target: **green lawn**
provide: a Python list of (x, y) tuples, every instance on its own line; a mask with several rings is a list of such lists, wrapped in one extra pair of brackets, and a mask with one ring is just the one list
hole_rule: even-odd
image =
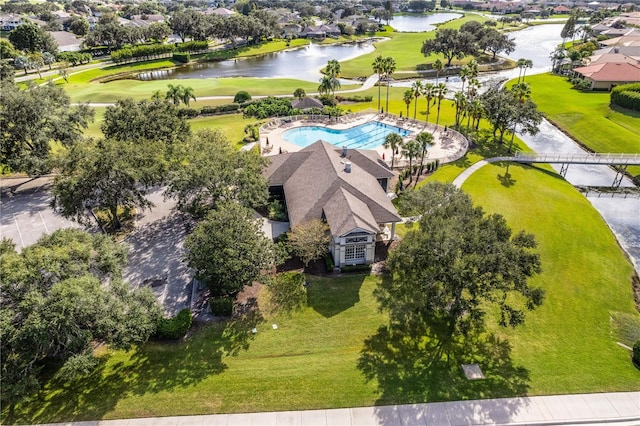
[(511, 165), (509, 184), (504, 181), (504, 165), (488, 165), (476, 172), (462, 187), (489, 212), (500, 212), (514, 230), (524, 229), (535, 234), (542, 263), (543, 273), (533, 279), (532, 283), (543, 287), (547, 292), (544, 305), (538, 310), (528, 315), (525, 327), (501, 333), (513, 344), (513, 356), (530, 371), (532, 394), (547, 394), (633, 390), (640, 390), (640, 372), (631, 365), (628, 351), (617, 345), (611, 334), (610, 316), (618, 311), (639, 318), (633, 300), (630, 280), (632, 268), (601, 216), (581, 194), (555, 173), (526, 166)]
[[(434, 31), (419, 33), (405, 33), (392, 31), (389, 26), (390, 31), (377, 33), (378, 35), (391, 38), (389, 40), (377, 42), (374, 44), (376, 48), (374, 52), (360, 56), (351, 60), (341, 62), (341, 68), (342, 76), (346, 78), (365, 77), (373, 74), (371, 66), (375, 57), (380, 54), (384, 56), (390, 56), (394, 58), (396, 62), (396, 71), (415, 71), (417, 65), (433, 61), (441, 55), (433, 55), (427, 58), (420, 52), (423, 43), (426, 39), (433, 38), (435, 33)], [(462, 24), (472, 20), (483, 21), (487, 19), (479, 15), (469, 14), (441, 25), (440, 28), (452, 28), (459, 29)]]
[[(309, 82), (291, 79), (273, 78), (250, 78), (237, 77), (233, 78), (205, 79), (176, 79), (149, 81), (127, 80), (119, 80), (106, 83), (76, 84), (70, 83), (63, 86), (73, 102), (114, 102), (118, 99), (128, 97), (136, 99), (149, 99), (156, 90), (165, 93), (169, 84), (175, 85), (180, 84), (192, 87), (197, 97), (218, 96), (234, 96), (239, 90), (247, 90), (251, 94), (256, 95), (260, 94), (265, 95), (292, 94), (295, 89), (300, 87), (305, 89), (308, 93), (317, 91), (318, 83)], [(358, 87), (356, 86), (343, 86), (344, 89)]]
[[(573, 137), (596, 152), (609, 153), (607, 152), (640, 153), (640, 113), (613, 109), (609, 105), (610, 96), (608, 92), (582, 92), (572, 89), (571, 85), (564, 77), (546, 74), (527, 77), (527, 81), (531, 85), (532, 99), (537, 103), (540, 110), (553, 122), (566, 131)], [(640, 177), (640, 167), (630, 167), (629, 171), (636, 177)]]

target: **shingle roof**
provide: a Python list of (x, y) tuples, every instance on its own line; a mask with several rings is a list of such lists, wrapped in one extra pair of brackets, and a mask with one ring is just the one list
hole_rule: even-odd
[(295, 99), (291, 101), (291, 107), (298, 109), (321, 108), (324, 106), (320, 100), (314, 98), (308, 97), (304, 97), (300, 99)]
[[(349, 208), (354, 216), (353, 223), (358, 223), (370, 230), (372, 218), (374, 224), (396, 222), (401, 219), (377, 179), (390, 177), (387, 169), (374, 162), (364, 150), (350, 150), (352, 166), (350, 172), (345, 172), (345, 164), (348, 159), (341, 158), (341, 150), (337, 150), (335, 146), (324, 141), (318, 141), (298, 152), (273, 156), (271, 165), (264, 172), (272, 186), (283, 185), (291, 227), (310, 218), (322, 218), (323, 210), (328, 221), (330, 216), (339, 223), (330, 223), (331, 228), (342, 229), (344, 223), (352, 223), (344, 220), (344, 214), (332, 212), (340, 198), (334, 197), (346, 197)], [(363, 203), (367, 208), (368, 214), (361, 208)], [(353, 202), (352, 198), (358, 199), (360, 203)], [(343, 195), (336, 195), (339, 190)], [(345, 190), (349, 195), (344, 196)]]
[(576, 68), (573, 70), (594, 81), (617, 82), (633, 82), (640, 81), (640, 66), (627, 63), (607, 62), (584, 67)]
[(343, 188), (339, 188), (326, 203), (323, 209), (332, 234), (336, 236), (343, 236), (357, 228), (377, 234), (379, 231), (379, 227), (369, 208), (365, 203)]

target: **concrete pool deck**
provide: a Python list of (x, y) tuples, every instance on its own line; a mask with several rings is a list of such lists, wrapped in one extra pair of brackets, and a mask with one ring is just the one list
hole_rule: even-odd
[[(307, 126), (316, 126), (336, 130), (345, 130), (374, 121), (384, 124), (401, 128), (411, 133), (402, 139), (406, 142), (414, 138), (419, 132), (428, 132), (434, 134), (434, 144), (428, 151), (426, 162), (438, 160), (442, 163), (446, 163), (454, 161), (465, 155), (468, 149), (468, 140), (460, 133), (431, 123), (427, 123), (416, 120), (403, 118), (390, 114), (381, 114), (374, 112), (363, 112), (337, 117), (331, 117), (316, 115), (303, 115), (273, 119), (260, 128), (260, 141), (261, 153), (266, 156), (275, 155), (282, 153), (299, 151), (304, 148), (284, 139), (283, 133), (291, 129)], [(376, 151), (390, 166), (391, 162), (392, 151), (381, 146), (369, 148)], [(396, 156), (393, 167), (405, 167), (409, 161), (400, 154)]]

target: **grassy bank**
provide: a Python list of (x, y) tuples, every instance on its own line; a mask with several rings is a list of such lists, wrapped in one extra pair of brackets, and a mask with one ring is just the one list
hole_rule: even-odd
[[(539, 108), (550, 120), (584, 145), (596, 152), (608, 153), (612, 152), (629, 153), (640, 153), (640, 113), (612, 108), (609, 103), (610, 97), (609, 92), (582, 92), (574, 89), (565, 77), (548, 74), (542, 74), (527, 77), (527, 82), (531, 85), (532, 99), (537, 103)], [(629, 167), (629, 172), (640, 179), (640, 167)]]

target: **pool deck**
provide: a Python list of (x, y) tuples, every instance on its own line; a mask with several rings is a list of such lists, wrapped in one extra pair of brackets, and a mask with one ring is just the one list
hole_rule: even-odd
[[(330, 118), (325, 116), (305, 115), (274, 119), (260, 128), (260, 144), (262, 154), (266, 156), (282, 153), (299, 151), (303, 148), (285, 140), (283, 136), (283, 132), (297, 127), (308, 126), (317, 126), (337, 130), (346, 130), (373, 121), (401, 128), (411, 132), (408, 136), (404, 138), (405, 142), (411, 140), (417, 134), (421, 132), (429, 132), (434, 134), (434, 144), (428, 151), (426, 161), (432, 161), (437, 159), (442, 163), (454, 161), (463, 156), (468, 151), (468, 140), (458, 132), (440, 126), (436, 127), (433, 123), (427, 123), (409, 119), (403, 119), (394, 115), (365, 112)], [(373, 149), (390, 165), (392, 153), (391, 149), (386, 149), (381, 145)], [(404, 167), (408, 161), (400, 154), (395, 158), (394, 167)]]

